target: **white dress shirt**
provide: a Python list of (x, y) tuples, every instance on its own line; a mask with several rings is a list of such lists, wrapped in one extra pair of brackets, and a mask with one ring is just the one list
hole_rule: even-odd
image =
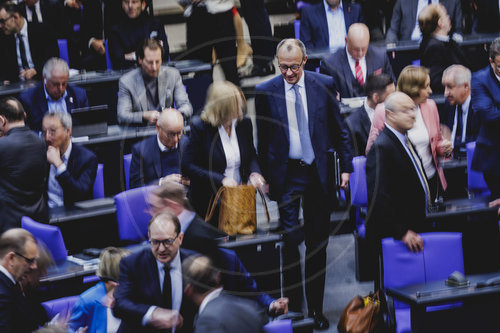
[(430, 141), (429, 134), (425, 125), (421, 112), (420, 107), (417, 107), (416, 120), (413, 128), (408, 131), (408, 136), (421, 160), (425, 172), (428, 179), (431, 179), (434, 175), (436, 171), (434, 164), (430, 145)]
[[(24, 22), (23, 26), (20, 32), (19, 33), (22, 37), (24, 43), (26, 54), (26, 56), (29, 68), (33, 68), (35, 67), (31, 56), (31, 52), (29, 44), (28, 27), (27, 21), (23, 18)], [(19, 71), (23, 70), (22, 62), (20, 53), (19, 42), (19, 41), (16, 34), (15, 36), (16, 44), (17, 60)]]
[[(34, 8), (36, 12), (38, 20), (39, 23), (43, 23), (43, 18), (42, 13), (40, 7), (40, 1), (38, 1), (34, 6)], [(29, 22), (32, 22), (32, 18), (33, 14), (31, 10), (27, 5), (26, 7), (26, 17)]]
[[(295, 92), (292, 85), (284, 80), (284, 84), (286, 103), (288, 122), (290, 144), (289, 151), (289, 159), (302, 159), (302, 148), (300, 139), (300, 135), (298, 129), (297, 119), (295, 109)], [(308, 113), (307, 100), (304, 77), (305, 73), (303, 72), (301, 77), (297, 83), (295, 84), (299, 86), (299, 91), (302, 98), (302, 103), (305, 114), (306, 119), (308, 120)]]
[[(363, 57), (359, 59), (359, 64), (361, 68), (363, 76), (363, 82), (366, 82), (367, 70), (366, 60), (366, 56)], [(355, 78), (356, 78), (356, 74), (355, 67), (356, 60), (350, 55), (346, 47), (347, 59), (348, 57), (349, 66), (354, 77)]]
[(222, 144), (226, 160), (226, 168), (224, 172), (224, 176), (234, 179), (239, 185), (241, 182), (241, 177), (239, 169), (240, 168), (241, 160), (239, 147), (238, 140), (235, 127), (236, 127), (236, 119), (233, 119), (231, 126), (231, 135), (229, 136), (225, 130), (223, 125), (219, 126), (218, 130)]
[(177, 216), (180, 222), (181, 226), (181, 232), (184, 233), (188, 228), (195, 217), (196, 215), (196, 213), (192, 211), (185, 209)]
[(372, 108), (367, 104), (367, 100), (365, 99), (364, 103), (364, 107), (367, 114), (372, 124), (373, 120), (375, 110)]
[(51, 164), (50, 167), (48, 187), (48, 205), (50, 208), (55, 207), (64, 206), (64, 196), (63, 190), (56, 178), (58, 176), (67, 170), (67, 166), (68, 162), (72, 149), (72, 143), (71, 140), (65, 152), (61, 157), (63, 163), (56, 169), (54, 165)]
[[(45, 95), (47, 102), (48, 110), (49, 112), (62, 111), (67, 112), (67, 108), (65, 99), (67, 96), (67, 90), (65, 90), (64, 94), (58, 100), (54, 100), (48, 93), (44, 83), (44, 89)], [(72, 99), (72, 97), (69, 98)]]
[[(462, 105), (462, 133), (458, 133), (461, 137), (461, 142), (464, 142), (466, 138), (467, 120), (470, 103), (471, 99), (470, 93), (466, 100)], [(457, 114), (455, 111), (453, 126), (451, 137), (451, 141), (453, 146), (454, 146), (454, 141), (457, 134), (456, 132), (457, 128)], [(456, 105), (455, 110), (457, 110), (457, 106)]]
[(336, 48), (345, 46), (346, 29), (342, 2), (341, 0), (338, 7), (333, 11), (325, 0), (323, 0), (326, 14), (329, 36), (329, 48)]

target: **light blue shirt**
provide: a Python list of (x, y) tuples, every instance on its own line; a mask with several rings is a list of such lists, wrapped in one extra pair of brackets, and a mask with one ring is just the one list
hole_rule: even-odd
[(196, 215), (196, 213), (188, 210), (186, 209), (185, 209), (177, 216), (180, 222), (181, 226), (181, 232), (184, 233), (188, 228), (194, 219)]
[[(290, 146), (289, 144), (289, 159), (302, 159), (302, 148), (300, 139), (300, 135), (298, 129), (297, 119), (295, 109), (295, 93), (292, 85), (284, 80), (285, 95), (288, 121)], [(307, 101), (304, 78), (305, 73), (303, 72), (301, 77), (297, 83), (295, 84), (299, 86), (299, 91), (302, 98), (302, 103), (306, 118), (308, 121), (308, 114)]]
[(44, 84), (44, 89), (45, 95), (47, 102), (48, 108), (48, 112), (61, 111), (67, 112), (67, 109), (65, 99), (67, 95), (67, 90), (66, 90), (61, 98), (57, 100), (54, 100), (48, 93)]
[[(26, 53), (26, 56), (29, 68), (33, 68), (35, 67), (31, 56), (30, 46), (29, 45), (28, 32), (27, 25), (28, 27), (28, 23), (25, 18), (24, 21), (23, 27), (19, 33), (22, 37)], [(19, 41), (16, 35), (15, 37), (16, 43), (17, 61), (19, 69), (19, 72), (23, 70), (22, 62), (20, 53), (19, 42)]]
[(332, 48), (344, 47), (345, 45), (346, 30), (342, 0), (338, 7), (333, 11), (325, 0), (324, 3), (327, 21), (328, 26), (329, 38), (329, 47)]
[[(461, 142), (464, 142), (466, 138), (467, 120), (470, 103), (471, 99), (470, 93), (466, 100), (462, 105), (462, 133), (458, 133), (461, 135)], [(457, 113), (455, 112), (453, 127), (452, 131), (451, 140), (451, 141), (454, 146), (454, 141), (457, 134), (456, 132), (457, 128)], [(456, 105), (455, 110), (458, 109)]]
[(67, 166), (70, 154), (71, 154), (72, 146), (71, 140), (65, 153), (61, 156), (63, 163), (56, 169), (54, 165), (50, 165), (49, 179), (48, 186), (48, 205), (50, 208), (55, 207), (64, 206), (64, 196), (63, 190), (56, 177), (60, 175), (67, 170)]

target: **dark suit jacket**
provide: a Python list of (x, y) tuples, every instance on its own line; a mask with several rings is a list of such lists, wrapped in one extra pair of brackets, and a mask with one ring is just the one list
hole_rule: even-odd
[[(323, 191), (327, 194), (332, 194), (334, 186), (334, 167), (331, 153), (334, 149), (340, 154), (340, 166), (341, 172), (352, 172), (352, 149), (347, 128), (341, 116), (335, 92), (335, 85), (332, 78), (315, 72), (303, 71), (307, 99), (308, 115), (308, 121), (311, 140), (315, 156), (315, 164), (317, 168)], [(259, 163), (264, 177), (269, 185), (271, 199), (276, 200), (282, 194), (287, 168), (289, 153), (289, 134), (284, 85), (284, 80), (282, 76), (278, 76), (256, 86), (256, 102)]]
[[(190, 201), (199, 215), (204, 217), (208, 207), (211, 196), (215, 194), (222, 184), (226, 167), (226, 159), (222, 143), (219, 134), (218, 129), (204, 122), (198, 117), (193, 117), (191, 122), (189, 140), (183, 153), (181, 165), (182, 173), (190, 179)], [(251, 120), (246, 117), (236, 124), (236, 132), (239, 145), (241, 163), (240, 168), (240, 174), (242, 183), (247, 183), (250, 173), (255, 172), (260, 173), (253, 141), (253, 132)]]
[(425, 219), (425, 194), (417, 173), (407, 152), (394, 133), (393, 134), (386, 126), (375, 141), (367, 156), (366, 172), (368, 201), (368, 212), (366, 225), (367, 235), (372, 241), (377, 241), (385, 237), (392, 237), (399, 239), (409, 230), (417, 232), (422, 231)]
[(500, 83), (495, 76), (490, 64), (487, 67), (473, 74), (471, 83), (472, 91), (472, 100), (471, 102), (480, 123), (480, 129), (477, 137), (475, 150), (472, 162), (472, 169), (480, 171), (486, 171), (500, 176), (500, 156), (499, 152), (500, 146)]
[(234, 296), (223, 291), (220, 295), (206, 304), (206, 306), (199, 316), (195, 323), (195, 333), (205, 333), (209, 332), (228, 333), (256, 333), (263, 332), (263, 326), (267, 323), (264, 311), (254, 302), (248, 299)]
[(433, 37), (423, 39), (420, 45), (421, 66), (429, 68), (430, 72), (431, 88), (434, 93), (444, 93), (444, 88), (441, 82), (443, 73), (446, 68), (454, 64), (460, 64), (470, 68), (470, 65), (459, 46), (455, 41), (451, 40), (448, 42), (441, 41)]
[[(336, 87), (342, 98), (348, 98), (361, 96), (365, 96), (364, 88), (360, 86), (354, 75), (353, 75), (348, 62), (347, 53), (345, 48), (342, 48), (322, 60), (320, 68), (320, 72), (331, 76), (334, 78)], [(384, 73), (390, 75), (395, 82), (395, 79), (390, 62), (385, 50), (377, 47), (369, 46), (368, 50), (365, 56), (366, 60), (367, 71), (366, 76), (367, 76), (373, 73)]]
[[(300, 26), (300, 39), (305, 45), (307, 49), (324, 48), (329, 47), (329, 34), (326, 14), (323, 1), (320, 3), (307, 7), (302, 10)], [(361, 6), (357, 3), (342, 1), (346, 31), (347, 32), (351, 24), (359, 22), (364, 22), (364, 19)]]
[[(36, 79), (40, 79), (42, 76), (42, 72), (43, 66), (48, 59), (52, 57), (59, 57), (59, 51), (57, 42), (50, 28), (43, 24), (28, 24), (28, 39), (32, 58), (37, 74)], [(17, 61), (16, 43), (16, 39), (14, 35), (5, 36), (2, 34), (0, 38), (0, 44), (2, 47), (0, 50), (0, 79), (15, 82), (19, 81), (19, 69)]]
[[(120, 267), (119, 287), (115, 290), (115, 306), (113, 310), (115, 316), (122, 319), (118, 332), (123, 333), (128, 332), (132, 333), (139, 332), (161, 332), (150, 327), (142, 327), (142, 319), (151, 305), (161, 306), (162, 302), (162, 295), (159, 282), (158, 269), (156, 260), (148, 246), (139, 251), (121, 260)], [(194, 316), (197, 310), (194, 304), (183, 296), (180, 312), (183, 317), (184, 321), (183, 327), (175, 332), (191, 332)], [(195, 252), (183, 249), (180, 249), (181, 261), (185, 260), (189, 256), (195, 254)]]
[[(59, 38), (67, 38), (72, 30), (71, 28), (69, 19), (64, 10), (62, 3), (53, 1), (45, 0), (39, 0), (43, 23), (49, 26), (53, 33)], [(27, 17), (26, 10), (26, 3), (23, 1), (19, 2), (19, 7), (21, 11), (22, 16)]]
[[(396, 42), (399, 40), (411, 40), (411, 35), (416, 24), (417, 11), (418, 1), (412, 0), (398, 0), (394, 6), (392, 18), (389, 30), (387, 31), (386, 38), (386, 42)], [(441, 0), (440, 2), (446, 9), (451, 21), (452, 29), (451, 33), (457, 32), (458, 33), (462, 33), (462, 12), (461, 1), (457, 0)]]
[[(39, 83), (38, 85), (25, 91), (20, 94), (19, 99), (25, 110), (27, 117), (27, 124), (33, 131), (41, 131), (42, 127), (42, 121), (44, 116), (48, 111), (48, 107), (47, 100), (45, 96), (44, 85), (43, 83)], [(79, 87), (68, 84), (66, 89), (67, 93), (65, 100), (67, 111), (69, 114), (73, 108), (89, 107), (87, 96), (85, 90)]]
[[(135, 144), (132, 148), (132, 157), (130, 169), (130, 188), (135, 188), (147, 185), (158, 185), (159, 180), (162, 176), (161, 158), (160, 154), (161, 154), (157, 141), (157, 135), (155, 135)], [(188, 140), (183, 136), (179, 142), (178, 146), (179, 148), (179, 169), (182, 153), (182, 152)]]
[(21, 226), (21, 217), (26, 215), (40, 222), (44, 222), (48, 220), (47, 204), (44, 196), (47, 173), (46, 147), (45, 142), (27, 127), (19, 127), (9, 130), (5, 137), (0, 138), (0, 222), (0, 233), (11, 228), (17, 228)]
[[(480, 125), (478, 120), (478, 116), (472, 106), (472, 103), (470, 103), (468, 112), (467, 117), (466, 134), (465, 143), (475, 141), (478, 133)], [(456, 111), (456, 106), (451, 105), (446, 99), (443, 109), (442, 117), (440, 114), (441, 123), (445, 124), (452, 132), (453, 129)]]
[(364, 156), (365, 152), (371, 125), (371, 122), (369, 117), (364, 106), (361, 106), (349, 115), (345, 120), (350, 132), (354, 150), (354, 156)]
[(500, 29), (500, 23), (499, 2), (496, 0), (476, 0), (477, 8), (477, 16), (476, 21), (473, 26), (473, 33), (497, 33)]
[(97, 169), (97, 157), (93, 152), (84, 147), (83, 147), (73, 143), (71, 153), (69, 159), (68, 158), (67, 170), (57, 177), (56, 178), (63, 190), (64, 202), (65, 206), (71, 205), (75, 202), (79, 201), (92, 199), (93, 195), (93, 186), (95, 181)]
[(113, 65), (113, 69), (127, 69), (135, 66), (136, 61), (130, 61), (125, 59), (125, 54), (132, 52), (136, 52), (142, 45), (145, 39), (150, 38), (155, 38), (161, 41), (164, 49), (163, 57), (164, 63), (168, 62), (169, 54), (169, 48), (164, 26), (158, 19), (151, 17), (144, 13), (136, 19), (132, 20), (128, 18), (123, 19), (121, 22), (113, 27), (109, 36), (109, 52), (111, 61)]
[(15, 286), (9, 278), (4, 273), (0, 272), (0, 331), (8, 333), (29, 333), (37, 329), (39, 324), (35, 321), (33, 313), (25, 298), (22, 294), (20, 288)]

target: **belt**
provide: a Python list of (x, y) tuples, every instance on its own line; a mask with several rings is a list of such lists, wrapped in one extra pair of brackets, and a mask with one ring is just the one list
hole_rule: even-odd
[(289, 165), (292, 165), (302, 167), (309, 167), (312, 165), (306, 163), (302, 160), (298, 159), (289, 159), (288, 162)]

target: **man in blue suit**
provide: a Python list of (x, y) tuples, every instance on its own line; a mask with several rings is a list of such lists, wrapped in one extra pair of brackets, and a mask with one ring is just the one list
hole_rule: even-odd
[(94, 153), (87, 149), (71, 142), (71, 132), (72, 124), (71, 117), (68, 113), (61, 111), (54, 111), (46, 114), (43, 120), (42, 130), (47, 146), (47, 160), (50, 165), (47, 189), (48, 201), (49, 207), (54, 207), (66, 205), (71, 205), (75, 202), (85, 200), (92, 199), (93, 190), (97, 169), (97, 158)]
[(480, 127), (472, 162), (472, 169), (483, 172), (484, 178), (490, 190), (492, 198), (500, 198), (500, 133), (499, 129), (500, 121), (500, 38), (496, 38), (492, 43), (490, 47), (490, 66), (487, 67), (473, 74), (472, 79), (472, 104), (479, 117)]
[(361, 6), (356, 3), (338, 0), (324, 0), (319, 3), (303, 9), (301, 17), (300, 32), (300, 39), (308, 49), (329, 48), (343, 47), (345, 44), (345, 38), (351, 24), (358, 22), (364, 22)]
[(133, 188), (149, 185), (159, 185), (164, 181), (168, 180), (177, 182), (181, 182), (180, 163), (180, 157), (186, 140), (183, 136), (183, 117), (181, 113), (174, 109), (166, 109), (161, 113), (156, 125), (158, 134), (142, 141), (136, 144), (132, 147), (132, 157), (130, 169), (130, 187)]
[(346, 39), (346, 46), (339, 49), (334, 53), (324, 58), (321, 64), (320, 72), (332, 76), (334, 79), (337, 90), (340, 94), (341, 98), (347, 98), (365, 96), (364, 84), (368, 75), (384, 73), (392, 77), (394, 82), (395, 79), (389, 59), (384, 49), (375, 47), (369, 45), (370, 38), (369, 29), (365, 24), (359, 23), (354, 23), (349, 29)]
[(25, 110), (27, 119), (27, 123), (30, 128), (35, 131), (41, 131), (43, 115), (50, 111), (61, 110), (70, 113), (75, 108), (88, 107), (88, 100), (85, 90), (79, 87), (68, 85), (69, 73), (69, 69), (67, 64), (64, 60), (57, 58), (51, 58), (45, 64), (43, 68), (43, 82), (32, 88), (21, 93), (19, 98)]
[[(283, 249), (285, 273), (285, 291), (291, 302), (289, 307), (294, 311), (301, 311), (302, 290), (300, 260), (298, 245), (305, 239), (306, 249), (305, 272), (306, 292), (309, 315), (314, 317), (317, 329), (326, 329), (330, 325), (322, 313), (326, 258), (326, 247), (328, 243), (331, 206), (334, 189), (334, 163), (332, 153), (334, 149), (339, 153), (342, 183), (343, 188), (347, 185), (352, 168), (352, 150), (347, 129), (341, 117), (335, 94), (335, 86), (332, 77), (302, 70), (307, 58), (305, 46), (299, 39), (284, 39), (276, 48), (281, 75), (256, 86), (256, 103), (259, 163), (264, 177), (268, 182), (270, 199), (279, 201), (280, 225), (285, 232), (285, 245)], [(301, 197), (303, 205), (304, 222), (303, 229), (299, 222), (299, 212)]]

